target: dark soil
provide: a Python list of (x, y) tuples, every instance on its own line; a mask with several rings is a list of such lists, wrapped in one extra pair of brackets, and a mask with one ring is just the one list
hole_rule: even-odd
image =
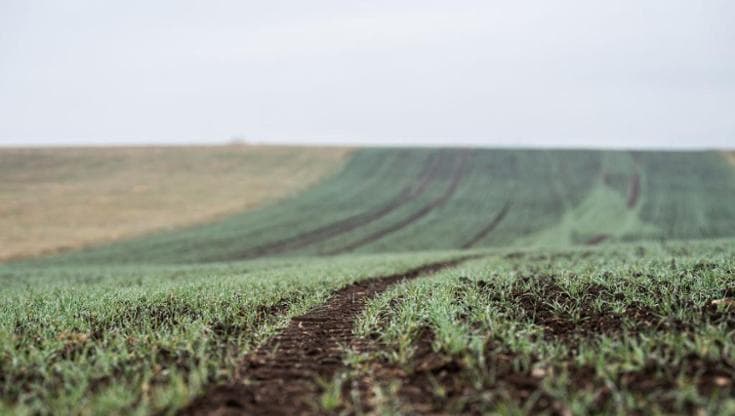
[(235, 381), (226, 385), (215, 386), (179, 413), (183, 415), (215, 414), (220, 415), (243, 414), (293, 415), (320, 414), (317, 404), (320, 390), (317, 380), (330, 380), (343, 367), (343, 349), (354, 342), (352, 331), (355, 319), (362, 310), (366, 301), (396, 283), (428, 274), (450, 267), (470, 258), (465, 257), (456, 260), (425, 265), (405, 273), (371, 279), (355, 283), (337, 292), (323, 305), (301, 316), (293, 318), (289, 326), (250, 355), (238, 370)]
[[(502, 400), (528, 406), (528, 410), (534, 413), (545, 412), (553, 414), (562, 414), (565, 409), (563, 403), (555, 401), (540, 388), (544, 377), (528, 371), (517, 370), (514, 365), (516, 355), (500, 351), (490, 342), (486, 345), (485, 366), (480, 372), (484, 375), (480, 392), (474, 385), (478, 376), (471, 371), (465, 360), (435, 352), (432, 348), (432, 337), (430, 331), (425, 330), (417, 346), (413, 371), (406, 375), (400, 393), (403, 402), (409, 405), (413, 412), (424, 414), (450, 413), (475, 414), (485, 414), (490, 403)], [(441, 386), (443, 394), (437, 395), (437, 386)]]
[(398, 231), (408, 226), (429, 214), (432, 210), (445, 204), (452, 196), (456, 191), (466, 172), (466, 163), (470, 153), (466, 151), (460, 156), (460, 160), (449, 185), (443, 194), (431, 201), (421, 208), (399, 222), (383, 229), (381, 229), (353, 243), (343, 246), (338, 249), (325, 253), (331, 255), (349, 252), (359, 247), (378, 240), (390, 234)]
[(386, 204), (369, 211), (361, 213), (291, 237), (258, 246), (237, 254), (234, 258), (220, 259), (222, 260), (245, 259), (278, 254), (307, 246), (353, 230), (377, 220), (404, 205), (417, 198), (424, 193), (432, 182), (436, 180), (442, 166), (445, 162), (446, 157), (443, 153), (438, 156), (429, 160), (417, 183), (407, 186)]
[[(667, 413), (695, 413), (702, 404), (689, 398), (677, 401), (672, 393), (679, 389), (678, 380), (685, 379), (694, 383), (698, 394), (705, 396), (732, 397), (735, 392), (735, 366), (727, 358), (715, 359), (700, 357), (694, 354), (674, 362), (649, 362), (640, 370), (620, 372), (614, 375), (601, 375), (591, 366), (578, 366), (571, 360), (544, 364), (535, 357), (529, 357), (532, 364), (524, 369), (517, 365), (521, 357), (502, 348), (491, 340), (487, 342), (484, 354), (484, 365), (467, 357), (452, 357), (432, 349), (433, 333), (425, 328), (416, 340), (414, 357), (407, 369), (391, 365), (384, 359), (373, 362), (369, 377), (364, 377), (356, 383), (359, 387), (359, 403), (352, 402), (352, 406), (363, 411), (374, 411), (370, 405), (375, 385), (386, 386), (392, 381), (400, 380), (399, 394), (403, 408), (409, 414), (492, 414), (498, 402), (510, 402), (534, 414), (568, 415), (572, 413), (562, 398), (556, 398), (544, 388), (544, 380), (565, 374), (570, 391), (586, 392), (592, 399), (589, 410), (602, 414), (613, 412), (618, 404), (611, 390), (627, 391), (652, 403)], [(631, 414), (646, 414), (645, 410), (631, 408)], [(354, 409), (340, 409), (349, 414), (355, 414)], [(347, 392), (343, 392), (345, 402), (350, 402)]]
[[(425, 327), (417, 338), (413, 358), (408, 368), (401, 368), (390, 364), (384, 359), (373, 362), (370, 371), (370, 377), (364, 377), (356, 383), (359, 389), (359, 403), (352, 402), (353, 409), (341, 409), (349, 414), (355, 414), (358, 407), (363, 412), (375, 411), (370, 405), (375, 385), (385, 386), (392, 381), (400, 380), (399, 394), (403, 411), (407, 414), (483, 414), (492, 413), (493, 405), (500, 401), (513, 402), (520, 406), (524, 405), (533, 413), (566, 414), (567, 409), (563, 402), (554, 399), (542, 390), (542, 382), (551, 371), (518, 370), (515, 364), (519, 356), (497, 348), (490, 340), (486, 345), (484, 366), (478, 367), (479, 363), (462, 357), (452, 357), (434, 350), (432, 346), (433, 333)], [(578, 380), (581, 384), (594, 372), (578, 371), (585, 376)], [(351, 402), (344, 391), (344, 402)], [(377, 343), (372, 349), (378, 349)]]
[(604, 234), (600, 234), (592, 237), (588, 239), (585, 243), (587, 245), (597, 245), (603, 242), (609, 238), (609, 235)]
[[(646, 306), (638, 303), (630, 303), (622, 313), (595, 309), (593, 299), (600, 299), (610, 302), (624, 300), (624, 294), (612, 292), (609, 288), (594, 284), (587, 286), (581, 294), (572, 296), (556, 283), (556, 277), (549, 275), (538, 275), (519, 279), (506, 297), (502, 298), (498, 296), (499, 291), (491, 281), (480, 280), (472, 283), (492, 300), (497, 301), (497, 305), (506, 305), (510, 314), (518, 319), (528, 320), (544, 328), (544, 339), (559, 341), (571, 346), (577, 345), (584, 340), (604, 335), (609, 336), (623, 335), (627, 329), (633, 332), (662, 329), (671, 330), (683, 330), (690, 329), (683, 323), (674, 321), (661, 316)], [(574, 309), (577, 315), (574, 319), (567, 312)]]

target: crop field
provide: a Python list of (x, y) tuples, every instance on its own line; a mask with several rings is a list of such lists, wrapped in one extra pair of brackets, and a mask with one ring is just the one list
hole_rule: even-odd
[[(63, 253), (9, 261), (0, 267), (0, 413), (13, 414), (538, 414), (735, 414), (735, 167), (724, 152), (654, 152), (406, 148), (324, 149), (274, 148), (269, 156), (248, 154), (252, 151), (225, 146), (206, 156), (191, 148), (187, 156), (145, 156), (168, 163), (169, 183), (192, 183), (191, 187), (171, 188), (159, 214), (145, 225), (148, 232), (113, 241), (104, 232)], [(1, 193), (6, 201), (37, 193), (49, 199), (29, 170), (61, 174), (20, 163), (3, 167), (3, 173), (18, 179)], [(98, 164), (92, 156), (79, 151), (76, 173), (64, 179), (84, 199), (95, 195), (97, 185), (82, 174)], [(208, 201), (226, 210), (197, 217), (175, 214), (183, 200), (196, 204), (203, 210)], [(98, 225), (135, 209), (120, 203), (118, 213), (96, 212)], [(219, 183), (219, 175), (228, 187), (218, 197), (203, 192)], [(235, 151), (227, 174), (211, 171)], [(23, 243), (41, 248), (41, 233)], [(4, 253), (17, 249), (6, 232)], [(109, 167), (100, 163), (99, 183)], [(61, 205), (52, 215), (65, 218)]]
[(345, 149), (313, 149), (255, 146), (215, 147), (0, 149), (0, 260), (28, 257), (46, 253), (57, 252), (148, 233), (162, 229), (210, 221), (215, 218), (252, 209), (302, 190), (339, 169), (349, 152)]

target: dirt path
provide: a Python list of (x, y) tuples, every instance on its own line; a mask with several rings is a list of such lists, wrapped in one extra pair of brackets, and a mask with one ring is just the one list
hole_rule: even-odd
[(461, 247), (464, 249), (470, 248), (486, 237), (488, 235), (500, 224), (507, 214), (509, 210), (511, 205), (512, 205), (510, 201), (507, 201), (498, 213), (488, 225), (483, 228), (476, 234), (466, 243)]
[(417, 221), (427, 215), (434, 209), (446, 203), (456, 191), (464, 176), (469, 152), (463, 152), (460, 158), (458, 166), (449, 185), (444, 193), (430, 202), (420, 209), (396, 224), (393, 224), (388, 227), (379, 230), (357, 241), (324, 254), (332, 255), (349, 252), (359, 247), (378, 240), (392, 233), (396, 232)]
[(317, 380), (329, 380), (341, 369), (346, 368), (343, 364), (343, 348), (354, 343), (353, 328), (355, 320), (369, 298), (374, 297), (400, 281), (412, 279), (453, 266), (477, 256), (468, 256), (454, 260), (429, 264), (403, 273), (370, 279), (355, 283), (337, 292), (323, 305), (301, 316), (293, 318), (289, 326), (248, 357), (238, 371), (235, 382), (227, 385), (216, 386), (181, 411), (181, 415), (233, 415), (244, 414), (291, 415), (320, 414), (319, 409), (315, 407), (318, 402), (319, 388)]
[(262, 256), (274, 255), (285, 252), (298, 249), (333, 237), (350, 231), (379, 219), (423, 194), (436, 177), (444, 160), (444, 155), (440, 153), (438, 157), (431, 159), (417, 182), (406, 187), (395, 197), (386, 204), (373, 210), (355, 215), (297, 235), (256, 247), (240, 253), (234, 257), (238, 259), (256, 258)]

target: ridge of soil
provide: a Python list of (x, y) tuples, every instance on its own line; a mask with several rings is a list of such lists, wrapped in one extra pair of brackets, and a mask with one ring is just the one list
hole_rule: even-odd
[(468, 151), (462, 153), (459, 163), (451, 182), (443, 194), (431, 201), (420, 209), (402, 220), (398, 223), (377, 231), (357, 241), (326, 253), (329, 255), (339, 254), (351, 251), (361, 246), (378, 240), (389, 234), (396, 232), (417, 221), (427, 215), (434, 209), (442, 205), (448, 201), (456, 191), (465, 174), (466, 163), (469, 155)]
[(425, 192), (429, 184), (435, 180), (444, 156), (442, 153), (438, 156), (429, 161), (420, 178), (416, 183), (408, 185), (403, 189), (391, 200), (387, 203), (370, 211), (360, 213), (306, 232), (252, 248), (238, 254), (236, 259), (244, 259), (277, 254), (286, 251), (301, 248), (353, 230), (359, 227), (379, 219), (398, 208), (417, 198)]
[(338, 291), (324, 304), (303, 315), (293, 318), (286, 328), (247, 357), (237, 372), (234, 381), (225, 385), (214, 386), (181, 411), (179, 415), (202, 415), (206, 414), (229, 415), (251, 414), (290, 415), (319, 414), (320, 410), (316, 407), (320, 390), (317, 380), (329, 380), (343, 367), (343, 349), (354, 342), (353, 330), (354, 320), (363, 309), (366, 301), (384, 291), (394, 284), (451, 267), (477, 256), (465, 256), (451, 260), (432, 263), (401, 273), (359, 281)]
[(500, 224), (507, 214), (512, 204), (509, 199), (504, 205), (498, 213), (493, 219), (490, 223), (483, 228), (467, 242), (461, 247), (464, 249), (470, 248), (486, 237), (488, 235)]

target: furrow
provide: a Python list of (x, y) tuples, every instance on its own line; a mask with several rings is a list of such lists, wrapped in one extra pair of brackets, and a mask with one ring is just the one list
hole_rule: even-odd
[(507, 214), (511, 206), (511, 201), (507, 201), (498, 213), (488, 225), (484, 227), (476, 234), (466, 243), (462, 247), (463, 249), (467, 249), (472, 247), (492, 232), (503, 220)]
[(235, 258), (240, 259), (246, 259), (279, 254), (308, 246), (348, 232), (377, 220), (422, 195), (427, 189), (430, 183), (435, 180), (444, 156), (441, 152), (438, 157), (432, 158), (427, 164), (426, 168), (417, 183), (409, 185), (402, 190), (391, 200), (386, 204), (373, 210), (355, 215), (297, 235), (256, 247), (240, 253)]
[(468, 151), (463, 153), (460, 158), (459, 164), (451, 182), (444, 193), (421, 208), (399, 222), (388, 227), (377, 231), (357, 241), (326, 253), (324, 254), (333, 255), (352, 251), (359, 247), (381, 239), (381, 238), (398, 231), (408, 226), (429, 214), (432, 210), (445, 204), (452, 196), (456, 191), (465, 174), (466, 163), (469, 155)]
[(393, 284), (433, 273), (478, 256), (466, 256), (452, 260), (428, 264), (407, 272), (360, 281), (338, 291), (323, 305), (301, 316), (294, 318), (283, 331), (247, 357), (237, 373), (237, 379), (230, 384), (215, 386), (180, 412), (181, 415), (202, 415), (206, 414), (229, 415), (253, 414), (258, 415), (271, 415), (318, 414), (319, 410), (314, 407), (319, 395), (319, 380), (329, 380), (339, 371), (346, 368), (343, 363), (343, 348), (352, 344), (354, 340), (353, 329), (355, 321), (369, 299), (383, 292)]

